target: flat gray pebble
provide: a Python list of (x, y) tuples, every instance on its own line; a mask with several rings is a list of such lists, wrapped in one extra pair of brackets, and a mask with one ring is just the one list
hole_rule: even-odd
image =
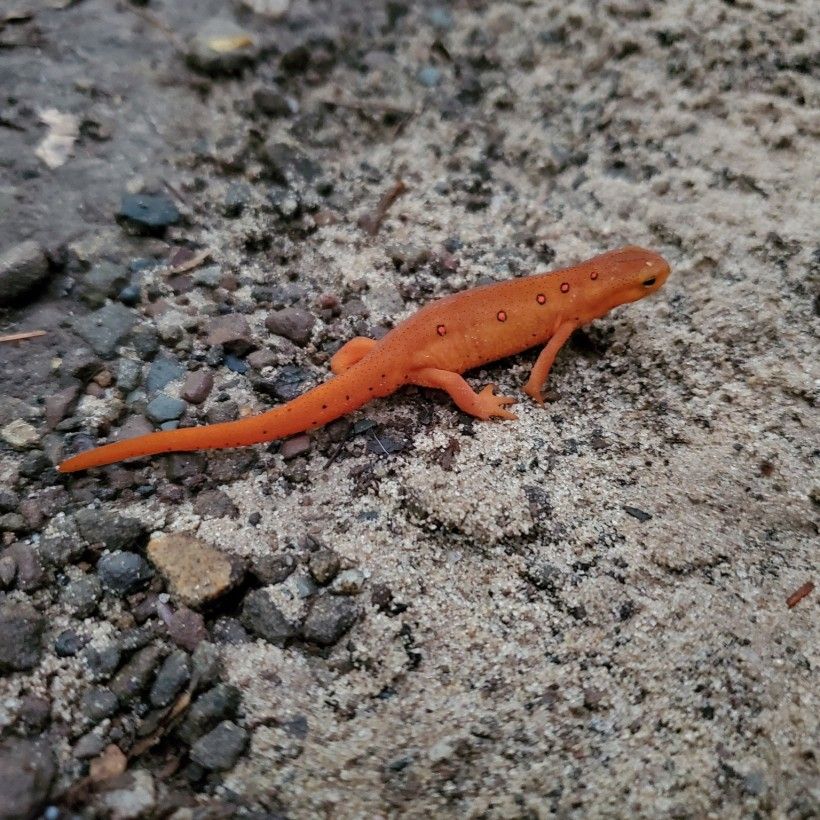
[(42, 636), (45, 626), (45, 618), (26, 602), (0, 601), (0, 674), (31, 669), (39, 663), (42, 651)]
[(223, 721), (210, 732), (199, 739), (191, 748), (191, 758), (205, 769), (212, 771), (226, 771), (233, 767), (248, 744), (248, 732), (231, 721)]
[(247, 594), (244, 600), (241, 622), (244, 626), (254, 634), (278, 646), (282, 646), (286, 641), (298, 635), (298, 627), (287, 619), (273, 602), (264, 589), (258, 589)]
[(92, 574), (87, 574), (69, 582), (61, 591), (60, 599), (72, 615), (79, 618), (85, 618), (93, 613), (102, 595), (102, 588), (99, 578)]
[(0, 254), (0, 303), (16, 300), (33, 291), (34, 286), (41, 282), (49, 273), (48, 261), (43, 251), (35, 241), (28, 240), (11, 247)]
[(86, 316), (79, 317), (73, 321), (74, 330), (85, 340), (98, 355), (104, 358), (112, 358), (118, 346), (124, 342), (137, 322), (138, 316), (133, 310), (117, 303), (110, 303)]
[(286, 338), (300, 346), (305, 346), (311, 338), (316, 319), (312, 314), (299, 308), (287, 307), (280, 310), (271, 312), (265, 319), (265, 326), (272, 333)]
[(184, 651), (178, 650), (167, 656), (158, 672), (150, 693), (150, 702), (157, 707), (163, 707), (168, 705), (188, 682), (191, 676), (191, 664), (188, 656)]
[(355, 622), (359, 614), (358, 606), (347, 597), (319, 597), (314, 603), (303, 625), (303, 637), (308, 641), (324, 646), (330, 646), (337, 642), (350, 628)]
[(83, 696), (81, 702), (81, 708), (84, 715), (91, 723), (95, 724), (112, 715), (116, 712), (119, 706), (119, 700), (116, 694), (106, 687), (96, 686), (88, 690)]
[(185, 401), (161, 393), (148, 403), (146, 410), (146, 415), (150, 420), (156, 424), (160, 424), (179, 419), (184, 413), (187, 406)]

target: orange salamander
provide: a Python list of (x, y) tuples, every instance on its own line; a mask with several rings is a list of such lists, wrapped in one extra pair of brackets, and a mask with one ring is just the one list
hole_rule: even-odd
[(495, 394), (495, 385), (487, 385), (477, 394), (460, 373), (544, 343), (523, 391), (543, 405), (542, 389), (557, 353), (576, 328), (606, 314), (616, 306), (638, 300), (662, 287), (669, 274), (669, 265), (659, 254), (638, 247), (628, 246), (598, 256), (570, 268), (482, 286), (435, 300), (390, 331), (379, 341), (359, 336), (346, 343), (330, 360), (334, 377), (291, 401), (259, 415), (231, 422), (153, 433), (105, 445), (70, 457), (58, 466), (60, 472), (69, 473), (132, 458), (171, 452), (244, 446), (274, 440), (315, 429), (353, 411), (373, 399), (387, 396), (407, 384), (445, 390), (462, 411), (481, 419), (517, 419), (507, 408), (515, 399)]

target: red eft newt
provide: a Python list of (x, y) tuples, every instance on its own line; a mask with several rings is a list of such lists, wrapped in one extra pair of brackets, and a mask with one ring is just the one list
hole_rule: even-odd
[(359, 336), (346, 343), (330, 360), (335, 377), (287, 403), (259, 415), (235, 421), (147, 434), (85, 451), (62, 462), (57, 469), (65, 474), (127, 459), (168, 452), (237, 447), (266, 442), (315, 429), (357, 409), (374, 398), (387, 396), (407, 384), (445, 390), (461, 410), (480, 419), (517, 419), (508, 408), (515, 399), (495, 393), (495, 385), (487, 385), (477, 394), (460, 373), (544, 343), (523, 391), (543, 405), (542, 389), (557, 353), (576, 328), (606, 314), (616, 306), (638, 300), (662, 287), (670, 272), (669, 264), (656, 253), (632, 245), (597, 256), (571, 268), (482, 286), (435, 300), (393, 329), (379, 341)]

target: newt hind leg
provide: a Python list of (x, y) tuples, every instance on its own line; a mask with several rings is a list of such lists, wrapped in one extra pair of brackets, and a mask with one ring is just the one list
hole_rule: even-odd
[(348, 369), (359, 361), (376, 346), (377, 342), (371, 338), (361, 337), (355, 337), (346, 343), (332, 356), (330, 364), (332, 372), (337, 375)]
[(409, 382), (420, 386), (445, 390), (461, 410), (480, 419), (498, 418), (512, 420), (516, 420), (517, 416), (505, 408), (516, 402), (513, 398), (494, 394), (495, 385), (489, 384), (477, 394), (460, 375), (454, 372), (433, 368), (423, 368), (412, 373)]

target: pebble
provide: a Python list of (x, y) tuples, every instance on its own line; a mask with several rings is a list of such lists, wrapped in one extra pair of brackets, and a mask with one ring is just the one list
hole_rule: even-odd
[(29, 423), (21, 419), (17, 419), (4, 426), (0, 431), (0, 437), (10, 445), (16, 449), (22, 450), (30, 448), (39, 442), (40, 438), (38, 433), (35, 427)]
[(320, 165), (297, 147), (280, 141), (274, 137), (266, 143), (262, 153), (268, 175), (276, 182), (289, 188), (298, 190), (304, 189), (306, 185), (317, 181), (323, 173)]
[(223, 595), (241, 581), (244, 571), (241, 564), (224, 553), (188, 534), (177, 533), (159, 536), (151, 540), (147, 548), (147, 556), (166, 579), (175, 598), (190, 607), (196, 608)]
[(2, 553), (3, 558), (10, 558), (14, 563), (17, 588), (26, 592), (36, 590), (44, 584), (45, 574), (39, 555), (32, 545), (21, 542), (15, 542)]
[(287, 461), (310, 451), (311, 447), (311, 440), (309, 435), (302, 434), (285, 440), (281, 443), (279, 451), (283, 459)]
[(358, 595), (362, 590), (365, 583), (365, 576), (360, 570), (354, 569), (349, 569), (340, 573), (333, 581), (330, 587), (332, 593), (338, 595)]
[(180, 607), (165, 621), (169, 636), (176, 645), (190, 652), (195, 651), (208, 637), (208, 632), (202, 615), (186, 607)]
[(135, 283), (129, 283), (122, 288), (117, 294), (117, 299), (123, 304), (130, 307), (134, 307), (140, 303), (141, 299), (141, 289), (139, 285)]
[(274, 365), (277, 361), (277, 356), (273, 351), (265, 349), (255, 351), (247, 356), (247, 363), (256, 370), (261, 370), (266, 367)]
[(162, 656), (162, 651), (157, 645), (150, 645), (136, 652), (112, 679), (110, 685), (111, 690), (123, 700), (132, 700), (137, 698), (146, 688)]
[(102, 588), (99, 578), (92, 574), (86, 574), (69, 582), (61, 591), (60, 596), (61, 603), (77, 618), (86, 618), (94, 612), (102, 595)]
[(188, 744), (192, 744), (200, 737), (209, 732), (222, 721), (236, 716), (240, 701), (240, 692), (234, 685), (219, 683), (202, 694), (194, 701), (178, 731), (179, 739)]
[(224, 365), (231, 371), (236, 373), (243, 374), (249, 370), (248, 365), (234, 354), (225, 353), (224, 358)]
[(220, 650), (215, 644), (208, 641), (202, 641), (192, 655), (193, 670), (192, 679), (194, 689), (198, 691), (209, 687), (216, 683), (222, 673)]
[(14, 737), (9, 737), (0, 744), (0, 815), (5, 820), (38, 817), (48, 797), (51, 786), (56, 774), (56, 767), (53, 752), (46, 741), (35, 741)]
[(119, 706), (119, 700), (115, 693), (105, 686), (94, 686), (83, 695), (81, 702), (81, 708), (84, 715), (92, 724), (96, 724), (106, 718), (115, 714)]
[(194, 68), (204, 73), (214, 76), (237, 73), (244, 67), (258, 59), (258, 47), (254, 36), (229, 19), (219, 18), (211, 18), (204, 22), (190, 43), (186, 55), (187, 62)]
[(256, 88), (252, 95), (252, 101), (255, 108), (261, 113), (270, 117), (279, 117), (290, 116), (298, 111), (298, 104), (292, 98), (288, 97), (279, 90), (275, 88), (268, 87)]
[(94, 731), (90, 731), (78, 739), (73, 749), (73, 756), (82, 760), (97, 757), (104, 749), (106, 742), (105, 738), (100, 732)]
[(115, 644), (110, 644), (101, 648), (89, 647), (84, 651), (83, 656), (88, 667), (95, 679), (107, 679), (114, 673), (119, 666), (122, 656), (121, 649)]
[(54, 642), (54, 651), (58, 657), (72, 657), (78, 653), (87, 642), (87, 638), (79, 635), (73, 630), (67, 629), (59, 633)]
[(419, 83), (428, 88), (433, 88), (437, 86), (441, 79), (441, 71), (434, 66), (424, 66), (418, 71), (416, 76)]
[(93, 378), (104, 366), (101, 360), (89, 348), (80, 346), (69, 350), (63, 358), (60, 365), (61, 373), (78, 379), (85, 384)]
[(358, 618), (359, 610), (355, 603), (346, 597), (332, 597), (328, 596), (319, 598), (315, 601), (303, 625), (303, 635), (306, 640), (324, 646), (329, 646), (335, 643), (348, 631)]
[(121, 358), (118, 362), (116, 379), (117, 387), (126, 394), (130, 393), (136, 389), (140, 384), (142, 376), (142, 366), (140, 362), (127, 358)]
[(287, 579), (295, 569), (297, 565), (295, 557), (289, 554), (283, 553), (270, 554), (266, 552), (251, 559), (251, 571), (263, 584), (275, 584), (280, 583)]
[(166, 657), (158, 672), (150, 693), (151, 704), (156, 707), (164, 707), (171, 703), (176, 696), (191, 678), (191, 668), (188, 656), (183, 650), (176, 650)]
[(188, 374), (181, 392), (181, 397), (186, 401), (193, 404), (201, 404), (208, 396), (213, 388), (214, 380), (212, 373), (208, 370), (202, 369)]
[(129, 769), (127, 776), (121, 780), (117, 779), (114, 783), (123, 783), (122, 787), (118, 788), (107, 787), (99, 793), (98, 799), (104, 810), (104, 814), (117, 820), (136, 820), (144, 817), (153, 816), (153, 810), (156, 804), (156, 789), (152, 775), (144, 769)]
[(124, 596), (136, 591), (147, 583), (154, 574), (150, 566), (139, 554), (118, 550), (104, 555), (99, 559), (96, 569), (103, 587), (120, 596)]
[(20, 720), (29, 728), (34, 731), (42, 731), (46, 726), (50, 718), (52, 705), (50, 701), (45, 698), (39, 697), (35, 695), (26, 695), (21, 699), (19, 712), (18, 712)]
[(58, 392), (45, 398), (45, 416), (47, 424), (52, 429), (69, 414), (80, 394), (79, 386), (75, 385), (71, 385)]
[(102, 261), (92, 267), (82, 278), (79, 289), (79, 294), (83, 301), (93, 308), (102, 307), (109, 298), (114, 298), (129, 282), (129, 272), (125, 267), (108, 261)]
[(118, 221), (138, 234), (156, 236), (162, 236), (169, 225), (177, 224), (180, 220), (181, 216), (176, 206), (171, 198), (164, 194), (151, 195), (147, 194), (125, 194), (122, 198), (117, 217)]
[(96, 354), (105, 358), (112, 358), (119, 345), (123, 343), (130, 333), (137, 321), (137, 314), (132, 310), (120, 304), (110, 303), (86, 316), (79, 317), (73, 321), (73, 326), (76, 333), (88, 343)]
[(170, 383), (177, 380), (181, 380), (185, 374), (185, 369), (176, 358), (168, 356), (159, 356), (153, 361), (149, 367), (147, 376), (145, 382), (145, 388), (149, 396), (153, 395)]
[(27, 603), (5, 600), (0, 603), (0, 674), (31, 669), (39, 663), (42, 651), (41, 640), (45, 625), (45, 618)]
[(251, 330), (245, 315), (238, 313), (231, 313), (211, 319), (206, 343), (212, 346), (221, 345), (224, 350), (241, 356), (257, 346), (252, 337)]
[[(0, 587), (5, 588), (10, 587), (16, 575), (17, 569), (16, 563), (12, 555), (5, 555), (0, 558)], [(0, 521), (1, 524), (7, 516), (4, 516)], [(3, 529), (6, 528), (4, 523)]]
[(227, 494), (220, 490), (214, 489), (205, 490), (198, 494), (194, 503), (194, 511), (204, 518), (222, 518), (227, 517), (234, 518), (238, 516), (238, 510)]
[(315, 580), (320, 584), (324, 585), (333, 580), (340, 568), (340, 559), (337, 553), (331, 550), (325, 549), (320, 549), (311, 554), (309, 561), (309, 569)]
[(298, 345), (303, 347), (310, 341), (316, 318), (310, 313), (299, 308), (289, 307), (270, 313), (265, 320), (265, 326), (272, 333), (286, 338)]
[(80, 533), (89, 544), (102, 544), (110, 550), (126, 550), (139, 548), (142, 544), (147, 533), (144, 524), (138, 519), (120, 516), (102, 509), (81, 509), (74, 514), (74, 518)]
[(218, 643), (233, 645), (237, 645), (245, 643), (250, 640), (248, 633), (239, 621), (230, 617), (223, 616), (217, 619), (212, 628), (212, 635), (214, 640)]
[(145, 361), (150, 361), (157, 354), (160, 345), (158, 329), (148, 324), (143, 324), (135, 329), (131, 337), (131, 341), (138, 356)]
[(226, 771), (232, 768), (248, 744), (248, 733), (231, 721), (221, 721), (211, 732), (198, 739), (191, 749), (191, 759), (206, 769), (212, 771)]
[(264, 588), (249, 592), (245, 597), (241, 619), (243, 625), (256, 636), (260, 637), (277, 646), (283, 646), (287, 640), (294, 638), (298, 635), (298, 627), (287, 619), (273, 602)]
[(34, 287), (44, 280), (49, 275), (49, 265), (45, 254), (38, 244), (32, 240), (28, 240), (13, 246), (0, 254), (0, 303), (4, 304), (17, 300), (26, 295), (33, 292)]
[(160, 393), (148, 403), (145, 413), (149, 420), (159, 425), (171, 421), (175, 421), (181, 418), (187, 407), (187, 403), (181, 399), (171, 397), (164, 393)]

